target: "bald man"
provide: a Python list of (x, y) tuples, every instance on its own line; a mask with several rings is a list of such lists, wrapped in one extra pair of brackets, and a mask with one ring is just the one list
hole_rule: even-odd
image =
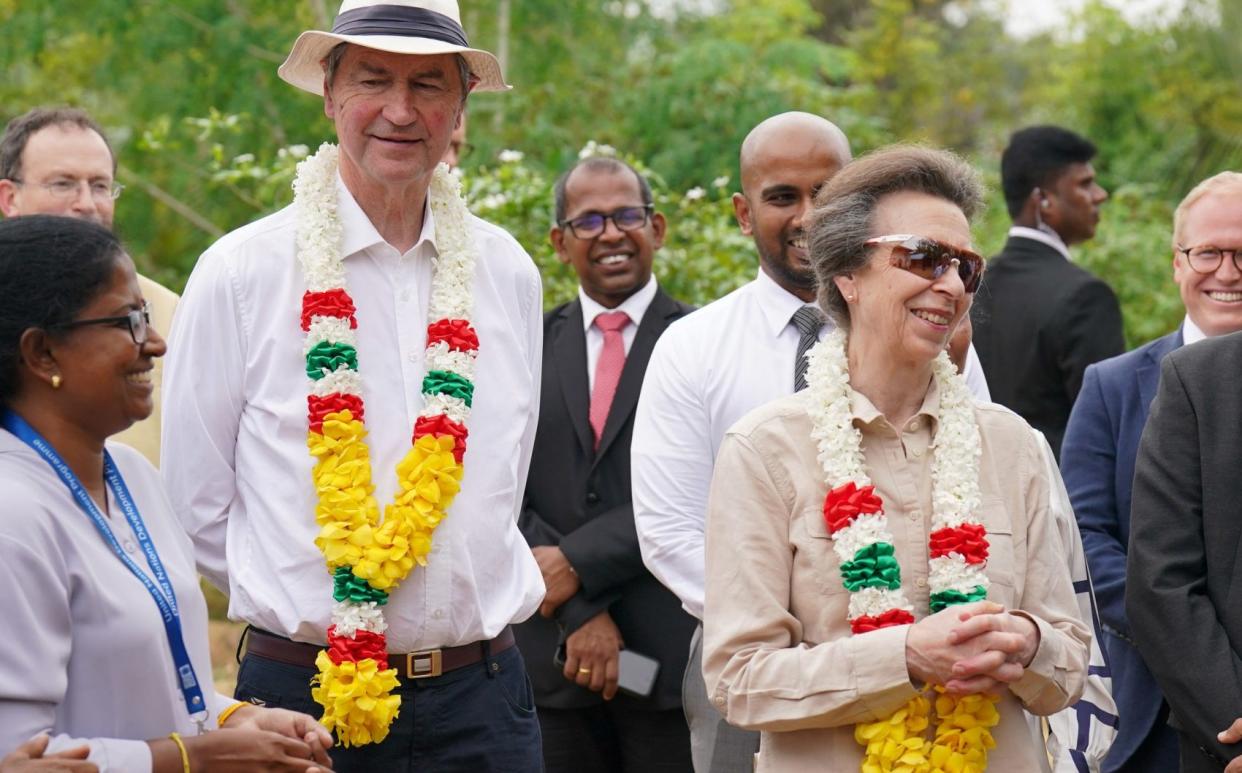
[[(814, 304), (815, 280), (808, 259), (804, 222), (818, 188), (852, 159), (848, 141), (839, 127), (816, 115), (791, 111), (766, 119), (752, 130), (741, 146), (740, 160), (742, 191), (732, 197), (740, 229), (754, 241), (760, 261), (756, 278), (736, 291), (671, 325), (655, 346), (647, 371), (636, 415), (632, 446), (633, 507), (644, 562), (655, 576), (679, 597), (685, 610), (701, 621), (704, 592), (704, 515), (715, 456), (727, 428), (751, 410), (803, 387), (806, 351), (828, 331), (823, 315)], [(752, 771), (759, 734), (730, 727), (708, 700), (701, 670), (701, 627), (694, 637), (683, 687), (683, 703), (690, 724), (694, 767), (697, 772)], [(975, 394), (987, 396), (976, 357), (967, 360), (966, 372)]]

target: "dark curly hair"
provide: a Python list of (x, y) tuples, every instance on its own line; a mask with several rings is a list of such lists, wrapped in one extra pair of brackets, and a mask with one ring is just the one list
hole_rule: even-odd
[(19, 389), (20, 338), (30, 328), (51, 329), (71, 321), (107, 286), (123, 248), (118, 238), (106, 228), (83, 219), (45, 215), (32, 215), (0, 220), (0, 405), (8, 404)]

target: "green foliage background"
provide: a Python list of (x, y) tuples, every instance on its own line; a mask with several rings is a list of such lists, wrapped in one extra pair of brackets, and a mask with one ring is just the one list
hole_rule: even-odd
[[(737, 186), (736, 150), (747, 131), (763, 117), (791, 108), (823, 113), (845, 129), (858, 153), (895, 141), (921, 141), (955, 149), (976, 161), (995, 191), (997, 158), (1011, 130), (1035, 122), (1056, 122), (1084, 132), (1102, 148), (1096, 167), (1113, 196), (1096, 239), (1078, 251), (1080, 261), (1112, 283), (1122, 300), (1131, 345), (1164, 333), (1180, 320), (1180, 304), (1170, 280), (1169, 225), (1174, 204), (1199, 179), (1242, 162), (1242, 49), (1242, 4), (1234, 0), (1186, 0), (1178, 13), (1132, 22), (1102, 2), (1090, 2), (1055, 30), (1021, 40), (1006, 34), (1001, 0), (719, 0), (704, 10), (672, 12), (669, 0), (461, 0), (463, 19), (476, 44), (495, 50), (507, 42), (512, 93), (471, 97), (471, 141), (477, 147), (463, 169), (475, 210), (510, 229), (542, 266), (550, 305), (571, 295), (575, 282), (547, 245), (552, 179), (590, 142), (613, 146), (651, 172), (658, 202), (672, 228), (657, 269), (667, 288), (687, 301), (705, 303), (745, 281), (756, 271), (753, 247), (733, 225), (729, 196)], [(118, 224), (144, 271), (179, 289), (202, 250), (220, 234), (288, 202), (293, 163), (333, 134), (318, 100), (281, 82), (274, 71), (301, 29), (328, 27), (337, 5), (331, 0), (0, 0), (0, 121), (50, 101), (80, 105), (100, 118), (119, 152), (126, 194), (118, 203)], [(976, 242), (987, 253), (998, 249), (1008, 223), (997, 191), (977, 227)]]

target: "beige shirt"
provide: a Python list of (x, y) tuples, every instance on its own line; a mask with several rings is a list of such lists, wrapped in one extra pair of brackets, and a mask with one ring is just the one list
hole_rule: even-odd
[[(746, 416), (728, 432), (716, 463), (707, 516), (707, 579), (703, 669), (710, 697), (732, 725), (763, 731), (758, 771), (858, 771), (862, 748), (853, 739), (853, 724), (887, 716), (916, 694), (905, 662), (905, 625), (852, 637), (847, 620), (848, 598), (821, 510), (827, 490), (801, 393), (772, 402)], [(1035, 435), (1017, 415), (995, 404), (974, 405), (982, 439), (980, 521), (988, 528), (990, 599), (1028, 614), (1040, 629), (1040, 646), (1024, 677), (1003, 694), (990, 771), (1035, 771), (1046, 768), (1047, 759), (1021, 713), (1049, 714), (1069, 706), (1082, 692), (1087, 669), (1089, 629), (1080, 622), (1067, 562), (1049, 510), (1050, 482)], [(930, 447), (940, 405), (934, 383), (918, 414), (897, 430), (862, 395), (853, 392), (854, 424), (861, 429), (867, 471), (884, 502), (902, 573), (902, 585), (918, 620), (929, 614), (927, 537), (931, 512)]]
[[(150, 416), (113, 437), (113, 440), (121, 442), (134, 448), (144, 455), (153, 466), (159, 468), (161, 421), (161, 391), (163, 358), (155, 358), (153, 376), (154, 391), (153, 396), (154, 407)], [(170, 332), (173, 315), (179, 298), (177, 294), (145, 276), (138, 275), (138, 283), (144, 300), (149, 304), (151, 326), (166, 340)]]

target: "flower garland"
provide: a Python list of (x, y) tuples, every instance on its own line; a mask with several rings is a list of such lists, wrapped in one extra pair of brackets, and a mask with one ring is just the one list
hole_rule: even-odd
[(394, 589), (416, 565), (425, 565), (434, 533), (458, 491), (462, 476), (478, 341), (471, 322), (475, 249), (466, 226), (468, 214), (457, 179), (442, 165), (436, 169), (430, 187), (430, 204), (435, 220), (439, 257), (433, 261), (423, 394), (425, 405), (415, 423), (411, 448), (396, 467), (399, 489), (380, 522), (365, 435), (362, 384), (358, 369), (355, 306), (346, 289), (336, 185), (339, 150), (326, 142), (316, 154), (299, 163), (294, 187), (298, 216), (297, 249), (307, 288), (302, 304), (301, 322), (308, 380), (308, 447), (316, 462), (312, 473), (318, 501), (314, 515), (320, 527), (316, 542), (334, 579), (334, 600), (327, 649), (319, 653), (312, 697), (325, 708), (321, 721), (345, 747), (383, 741), (401, 703), (392, 692), (399, 682), (387, 659), (383, 607)]
[[(850, 593), (848, 616), (854, 635), (886, 627), (914, 623), (913, 609), (901, 588), (901, 577), (882, 501), (866, 473), (861, 434), (853, 424), (845, 333), (835, 330), (809, 354), (807, 399), (820, 461), (829, 487), (823, 512), (838, 557), (844, 585)], [(933, 508), (929, 548), (930, 610), (935, 613), (949, 606), (986, 599), (989, 582), (984, 572), (989, 551), (985, 528), (972, 515), (980, 505), (979, 474), (980, 440), (970, 394), (943, 351), (932, 364), (941, 406), (932, 462)], [(933, 742), (922, 735), (930, 723), (930, 702), (920, 693), (886, 719), (856, 724), (855, 739), (866, 748), (860, 769), (866, 773), (905, 771), (912, 773), (983, 773), (987, 764), (987, 750), (996, 746), (990, 730), (1000, 721), (994, 695), (953, 696), (934, 685), (937, 721)]]

